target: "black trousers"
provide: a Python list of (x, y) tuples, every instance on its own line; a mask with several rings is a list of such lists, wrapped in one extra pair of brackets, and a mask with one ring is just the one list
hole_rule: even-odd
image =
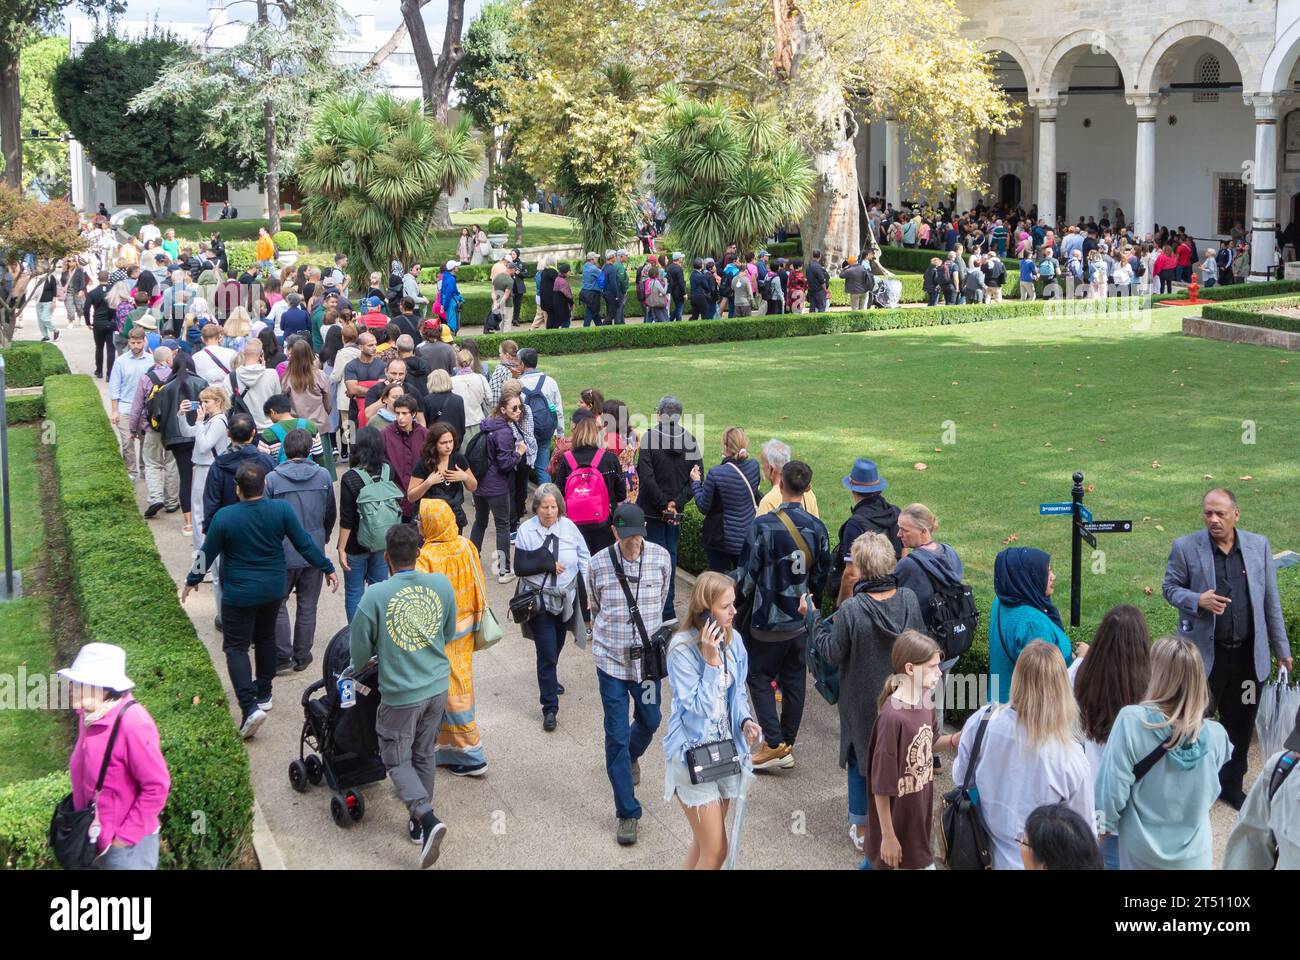
[(529, 482), (532, 470), (527, 464), (523, 458), (513, 475), (511, 493), (510, 528), (512, 532), (517, 530), (525, 512)]
[(707, 318), (711, 312), (708, 298), (702, 295), (697, 295), (690, 298), (692, 313), (690, 317), (691, 321)]
[(110, 377), (116, 357), (116, 352), (113, 341), (114, 335), (114, 330), (112, 326), (102, 326), (95, 324), (93, 328), (95, 367), (95, 376), (100, 377), (106, 380)]
[[(257, 702), (270, 698), (277, 664), (275, 628), (282, 597), (263, 604), (252, 606), (242, 606), (223, 601), (221, 605), (223, 644), (229, 676), (241, 711), (241, 719), (246, 718), (256, 707)], [(254, 682), (248, 654), (250, 644), (253, 648), (256, 677)]]
[(1220, 783), (1227, 790), (1242, 790), (1246, 771), (1248, 755), (1258, 704), (1259, 688), (1254, 669), (1254, 642), (1246, 642), (1237, 648), (1229, 650), (1217, 647), (1213, 666), (1207, 679), (1211, 701), (1210, 712), (1217, 711), (1219, 720), (1225, 728), (1233, 748), (1232, 756), (1220, 771)]
[[(805, 634), (802, 632), (787, 640), (776, 642), (767, 642), (756, 639), (748, 645), (749, 665), (747, 681), (757, 720), (763, 731), (764, 739), (771, 748), (783, 743), (793, 746), (800, 726), (805, 703), (806, 670), (804, 656)], [(770, 683), (775, 679), (783, 695), (779, 717), (774, 692)]]
[(174, 455), (179, 477), (179, 495), (183, 512), (189, 513), (191, 509), (191, 496), (193, 472), (192, 456), (195, 442), (190, 442), (171, 445), (165, 448)]

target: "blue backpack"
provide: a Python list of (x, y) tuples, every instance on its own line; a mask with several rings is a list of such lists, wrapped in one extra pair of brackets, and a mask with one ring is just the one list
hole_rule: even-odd
[(556, 414), (542, 393), (542, 389), (546, 379), (546, 374), (539, 374), (535, 388), (523, 388), (522, 397), (532, 412), (533, 416), (533, 430), (536, 437), (543, 442), (554, 433), (558, 425)]

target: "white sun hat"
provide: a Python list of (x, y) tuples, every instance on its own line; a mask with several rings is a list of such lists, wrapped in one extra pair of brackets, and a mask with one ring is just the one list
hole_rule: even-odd
[(121, 692), (133, 689), (134, 683), (125, 673), (126, 655), (123, 649), (115, 645), (95, 642), (87, 644), (81, 648), (71, 667), (58, 671), (59, 676), (70, 681), (91, 686), (102, 687)]

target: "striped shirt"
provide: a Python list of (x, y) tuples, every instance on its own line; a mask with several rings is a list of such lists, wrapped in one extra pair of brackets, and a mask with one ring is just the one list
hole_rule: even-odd
[[(602, 549), (591, 557), (587, 588), (592, 614), (592, 650), (597, 669), (616, 679), (636, 681), (641, 680), (641, 664), (629, 657), (630, 648), (643, 642), (633, 619), (625, 593), (619, 583), (610, 549)], [(627, 561), (620, 553), (619, 558), (641, 615), (647, 638), (661, 626), (663, 607), (673, 575), (672, 558), (665, 548), (645, 540), (637, 561)]]

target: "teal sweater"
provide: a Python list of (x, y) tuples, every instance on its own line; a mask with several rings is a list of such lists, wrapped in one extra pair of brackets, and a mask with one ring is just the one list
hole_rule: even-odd
[(199, 562), (187, 577), (187, 584), (200, 584), (210, 564), (219, 556), (223, 557), (220, 575), (224, 602), (236, 606), (255, 606), (284, 598), (286, 591), (286, 569), (283, 544), (285, 536), (308, 562), (328, 574), (334, 573), (334, 566), (308, 534), (288, 502), (263, 498), (223, 506), (213, 517), (201, 550)]
[(1073, 662), (1072, 645), (1069, 636), (1040, 610), (1026, 605), (1006, 607), (995, 597), (989, 614), (989, 699), (1004, 703), (1009, 702), (1013, 667), (1022, 649), (1035, 639), (1041, 639), (1058, 647), (1061, 651), (1067, 667)]
[(1215, 720), (1205, 720), (1197, 741), (1183, 744), (1158, 761), (1140, 782), (1134, 780), (1133, 768), (1170, 734), (1167, 727), (1154, 729), (1146, 725), (1163, 722), (1164, 716), (1152, 707), (1134, 705), (1123, 708), (1116, 718), (1097, 773), (1094, 796), (1100, 829), (1108, 833), (1118, 833), (1120, 846), (1129, 857), (1149, 869), (1211, 869), (1213, 865), (1212, 832), (1209, 812), (1221, 790), (1218, 776), (1220, 768), (1230, 757), (1233, 750), (1223, 727)]
[(354, 672), (359, 672), (376, 653), (379, 659), (379, 686), (383, 702), (392, 706), (409, 706), (446, 692), (449, 686), (449, 662), (445, 650), (445, 643), (454, 637), (457, 617), (454, 589), (446, 575), (405, 570), (367, 588), (354, 615), (350, 629), (350, 654)]

